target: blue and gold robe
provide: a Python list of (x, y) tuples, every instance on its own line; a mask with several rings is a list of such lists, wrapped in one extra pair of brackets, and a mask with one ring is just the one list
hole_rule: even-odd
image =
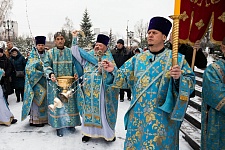
[(204, 150), (225, 150), (225, 104), (225, 60), (221, 59), (207, 67), (203, 75), (202, 97), (201, 122), (201, 149)]
[[(82, 78), (83, 80), (78, 92), (79, 110), (82, 117), (82, 133), (87, 136), (94, 137), (103, 137), (108, 141), (112, 140), (115, 136), (115, 128), (117, 116), (118, 103), (118, 99), (119, 89), (114, 88), (110, 85), (113, 81), (113, 74), (102, 70), (102, 73), (98, 73), (98, 61), (99, 57), (95, 55), (94, 49), (87, 53), (82, 49), (75, 46), (71, 48), (74, 57), (80, 62), (83, 67), (83, 74)], [(103, 60), (106, 59), (113, 62), (115, 64), (114, 60), (111, 53), (108, 48), (101, 59)]]
[[(55, 77), (68, 76), (75, 76), (73, 75), (78, 73), (73, 63), (73, 60), (70, 48), (64, 47), (64, 49), (62, 50), (58, 49), (55, 47), (52, 49), (47, 51), (47, 53), (44, 62), (45, 72), (49, 78), (49, 73), (54, 73)], [(69, 97), (68, 103), (64, 103), (64, 106), (61, 108), (56, 108), (54, 112), (50, 110), (49, 111), (49, 124), (54, 128), (58, 128), (71, 127), (78, 126), (81, 124), (77, 104), (76, 93), (74, 93), (70, 99)], [(59, 97), (58, 95), (62, 92), (62, 88), (61, 88), (55, 84), (57, 83), (50, 81), (52, 80), (48, 80), (48, 85), (47, 83), (48, 88), (47, 97), (48, 101), (48, 105), (50, 104), (54, 104), (54, 98)], [(75, 84), (71, 86), (73, 86), (77, 83), (72, 83)]]
[[(128, 86), (132, 91), (132, 97), (131, 104), (124, 118), (125, 129), (127, 130), (125, 143), (124, 145), (124, 149), (129, 150), (139, 150), (143, 149), (162, 150), (175, 150), (179, 149), (179, 130), (180, 124), (186, 110), (188, 97), (191, 91), (193, 91), (195, 81), (193, 72), (182, 55), (178, 55), (178, 64), (181, 68), (182, 72), (180, 79), (180, 84), (185, 84), (186, 91), (188, 92), (182, 91), (182, 93), (187, 95), (181, 98), (186, 100), (181, 102), (178, 91), (182, 89), (174, 85), (176, 84), (175, 80), (170, 77), (169, 71), (172, 65), (172, 51), (167, 49), (155, 56), (148, 51), (139, 54), (134, 56), (129, 60), (118, 70), (113, 72), (117, 73), (114, 80), (114, 86), (119, 87)], [(171, 100), (171, 106), (165, 110), (159, 107), (164, 104), (167, 99)], [(155, 60), (152, 62), (149, 60)]]
[[(25, 82), (24, 99), (22, 109), (22, 121), (26, 119), (30, 112), (31, 120), (30, 118), (30, 123), (37, 124), (39, 124), (48, 123), (48, 119), (47, 110), (48, 112), (47, 105), (47, 88), (46, 77), (44, 74), (43, 65), (43, 61), (44, 57), (40, 57), (36, 49), (37, 48), (33, 48), (31, 52), (25, 68), (26, 74), (25, 78)], [(39, 110), (35, 110), (35, 114), (33, 114), (32, 105), (36, 105), (34, 106)]]

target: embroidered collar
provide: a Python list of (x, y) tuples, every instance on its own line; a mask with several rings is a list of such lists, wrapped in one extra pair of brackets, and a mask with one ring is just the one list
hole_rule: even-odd
[(164, 46), (160, 51), (156, 52), (151, 52), (149, 49), (149, 52), (155, 55), (162, 53), (165, 49)]

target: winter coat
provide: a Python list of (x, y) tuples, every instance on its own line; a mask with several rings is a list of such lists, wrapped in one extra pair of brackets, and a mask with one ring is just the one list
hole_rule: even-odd
[(115, 48), (112, 50), (111, 51), (113, 57), (116, 64), (117, 68), (119, 68), (129, 59), (134, 55), (132, 52), (133, 51), (127, 50), (123, 45), (123, 48), (121, 49)]
[(26, 62), (25, 57), (21, 55), (22, 54), (18, 51), (17, 50), (18, 54), (16, 57), (11, 56), (10, 59), (11, 62), (14, 68), (12, 75), (12, 77), (13, 85), (14, 89), (19, 89), (24, 88), (25, 81), (25, 77), (16, 77), (16, 71), (24, 71), (24, 75), (25, 74), (25, 70)]
[[(184, 55), (187, 62), (188, 62), (188, 63), (190, 67), (192, 63), (193, 49), (192, 47), (186, 44), (181, 44), (178, 49), (178, 51), (179, 53)], [(194, 66), (195, 66), (200, 69), (203, 69), (207, 67), (207, 59), (202, 51), (202, 49), (199, 49), (196, 53), (195, 62)], [(172, 45), (171, 43), (167, 43), (167, 47), (170, 49), (172, 49)], [(190, 96), (191, 98), (194, 97), (195, 97), (195, 91), (193, 91)]]
[(10, 61), (6, 56), (4, 53), (2, 57), (0, 57), (0, 68), (2, 68), (5, 72), (5, 76), (3, 76), (0, 82), (1, 85), (3, 89), (4, 95), (9, 95), (13, 93), (12, 82), (11, 76), (13, 69), (12, 65)]
[[(181, 44), (178, 49), (178, 51), (179, 53), (184, 55), (189, 65), (190, 67), (192, 63), (193, 49), (192, 47), (186, 44)], [(193, 65), (200, 69), (203, 69), (207, 67), (207, 59), (202, 51), (201, 47), (196, 53), (195, 64)], [(172, 50), (172, 44), (168, 42), (166, 46), (164, 46)]]
[[(185, 44), (181, 44), (183, 45), (180, 45), (179, 50), (178, 49), (179, 53), (180, 53), (186, 56), (185, 57), (185, 58), (190, 66), (191, 66), (192, 61), (193, 49), (191, 46)], [(194, 64), (197, 68), (204, 69), (207, 67), (207, 59), (202, 51), (201, 47), (196, 53), (195, 64)]]

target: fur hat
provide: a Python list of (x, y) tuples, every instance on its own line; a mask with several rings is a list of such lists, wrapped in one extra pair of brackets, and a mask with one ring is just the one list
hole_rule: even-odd
[(40, 44), (44, 44), (45, 46), (46, 38), (45, 36), (37, 36), (35, 37), (36, 45)]
[(96, 43), (99, 42), (97, 43), (101, 43), (107, 46), (109, 41), (109, 37), (103, 34), (99, 34), (97, 37), (97, 39)]
[(161, 17), (154, 17), (150, 20), (149, 24), (148, 31), (152, 29), (158, 30), (159, 31), (166, 36), (168, 36), (169, 33), (172, 26), (172, 24), (168, 19)]

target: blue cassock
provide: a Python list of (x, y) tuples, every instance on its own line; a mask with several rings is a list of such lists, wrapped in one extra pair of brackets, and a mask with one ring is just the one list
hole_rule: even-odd
[(47, 87), (46, 78), (44, 74), (43, 67), (43, 63), (40, 56), (40, 58), (39, 59), (38, 53), (35, 48), (33, 48), (30, 54), (25, 70), (26, 70), (25, 83), (24, 96), (24, 100), (22, 108), (22, 120), (25, 120), (28, 115), (29, 115), (32, 103), (33, 102), (38, 106), (39, 116), (38, 116), (40, 124), (41, 123), (47, 123), (47, 97), (46, 99), (47, 91)]
[[(78, 74), (76, 68), (74, 63), (73, 65), (73, 56), (72, 56), (70, 48), (64, 47), (64, 49), (62, 50), (58, 49), (55, 47), (52, 49), (47, 51), (46, 58), (45, 56), (44, 63), (45, 73), (46, 73), (48, 77), (50, 73), (54, 73), (56, 78), (58, 77), (65, 76), (73, 76), (76, 74)], [(61, 108), (57, 108), (53, 111), (49, 110), (49, 123), (53, 128), (57, 128), (72, 127), (77, 126), (81, 124), (77, 104), (76, 92), (71, 96), (73, 97), (69, 98), (68, 103), (64, 103), (64, 106)], [(50, 104), (54, 104), (54, 98), (59, 97), (58, 95), (62, 92), (62, 89), (49, 79), (47, 86), (48, 86), (47, 97), (48, 101), (48, 105)], [(76, 86), (76, 81), (75, 83), (71, 86)]]
[[(195, 78), (194, 74), (182, 55), (178, 54), (178, 65), (181, 67), (182, 73), (180, 80), (174, 80), (170, 75), (169, 71), (172, 65), (172, 51), (167, 49), (155, 56), (148, 51), (139, 54), (134, 56), (126, 62), (119, 70), (115, 71), (117, 74), (114, 80), (114, 86), (119, 87), (128, 86), (132, 91), (132, 98), (130, 107), (125, 115), (124, 124), (127, 131), (124, 149), (129, 150), (153, 149), (156, 150), (175, 150), (179, 149), (179, 132), (180, 124), (183, 119), (186, 110), (190, 92), (194, 91)], [(148, 61), (151, 59), (155, 61), (152, 62)], [(167, 105), (167, 100), (169, 101), (168, 106)]]
[[(115, 128), (117, 116), (118, 103), (118, 99), (119, 89), (113, 88), (111, 85), (113, 81), (113, 74), (107, 72), (102, 69), (101, 73), (98, 72), (98, 69), (100, 61), (107, 59), (115, 64), (114, 60), (111, 53), (109, 49), (104, 52), (102, 56), (99, 57), (97, 52), (95, 50), (91, 50), (88, 52), (77, 46), (76, 37), (73, 40), (73, 46), (71, 49), (74, 56), (81, 62), (82, 66), (77, 63), (76, 68), (83, 68), (78, 70), (78, 75), (83, 79), (81, 83), (77, 88), (78, 100), (78, 106), (80, 113), (82, 117), (82, 133), (87, 136), (93, 137), (104, 137), (107, 141), (112, 140), (115, 136)], [(83, 70), (81, 72), (79, 70)]]
[(224, 107), (225, 101), (225, 59), (221, 59), (207, 67), (203, 75), (202, 100), (202, 105), (201, 114), (202, 112), (201, 121), (201, 135), (202, 133), (201, 140), (201, 149), (204, 150), (225, 150), (225, 105)]

